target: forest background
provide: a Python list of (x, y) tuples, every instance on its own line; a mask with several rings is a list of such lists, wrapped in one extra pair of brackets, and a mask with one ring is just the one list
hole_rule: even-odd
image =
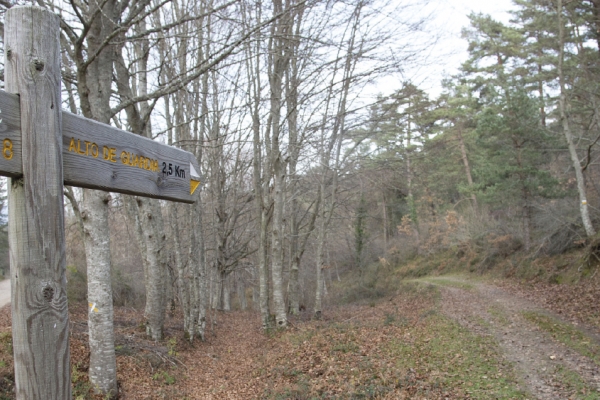
[[(185, 205), (66, 187), (69, 301), (93, 303), (89, 318), (91, 365), (114, 365), (113, 305), (142, 308), (147, 336), (162, 340), (166, 310), (181, 309), (187, 339), (204, 338), (209, 311), (253, 308), (260, 312), (263, 329), (286, 328), (289, 316), (308, 309), (315, 319), (322, 318), (332, 286), (346, 273), (356, 274), (356, 296), (363, 292), (377, 297), (376, 275), (366, 273), (373, 264), (384, 268), (412, 258), (447, 251), (467, 259), (471, 269), (483, 271), (499, 259), (508, 259), (507, 274), (545, 274), (534, 265), (537, 257), (560, 254), (593, 243), (600, 218), (598, 143), (600, 134), (598, 78), (600, 74), (600, 1), (515, 0), (510, 23), (502, 23), (487, 15), (471, 14), (462, 36), (468, 43), (468, 56), (457, 73), (443, 80), (441, 92), (432, 97), (411, 77), (414, 69), (432, 62), (427, 56), (439, 40), (425, 2), (275, 0), (267, 3), (249, 1), (111, 0), (96, 2), (37, 1), (61, 17), (63, 109), (193, 152), (201, 164), (205, 182), (197, 204)], [(90, 380), (105, 393), (116, 390), (116, 376), (105, 368)], [(391, 76), (404, 77), (400, 88), (387, 94), (380, 84)], [(15, 4), (0, 0), (3, 11)]]

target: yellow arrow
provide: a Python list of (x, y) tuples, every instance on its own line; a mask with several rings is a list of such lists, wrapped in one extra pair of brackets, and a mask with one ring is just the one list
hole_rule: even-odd
[(192, 163), (190, 161), (190, 195), (193, 195), (196, 190), (199, 186), (201, 182), (200, 181), (200, 175), (195, 169)]
[(199, 186), (201, 182), (197, 180), (190, 179), (190, 195), (193, 195), (196, 190)]

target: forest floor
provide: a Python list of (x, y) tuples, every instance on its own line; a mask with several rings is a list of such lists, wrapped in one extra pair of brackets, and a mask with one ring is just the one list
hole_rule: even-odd
[[(450, 399), (600, 399), (600, 346), (597, 299), (600, 285), (594, 280), (576, 287), (565, 285), (524, 285), (507, 281), (485, 282), (462, 274), (414, 279), (401, 284), (395, 294), (373, 301), (327, 308), (321, 321), (310, 320), (308, 313), (291, 319), (289, 330), (266, 335), (261, 332), (259, 315), (253, 312), (212, 312), (206, 342), (187, 343), (183, 337), (180, 318), (176, 315), (168, 318), (165, 341), (155, 342), (145, 340), (139, 311), (119, 307), (115, 311), (116, 346), (121, 399), (309, 399), (317, 398)], [(89, 356), (86, 331), (87, 307), (70, 305), (73, 399), (94, 399), (87, 375)], [(10, 305), (0, 309), (0, 399), (12, 399), (12, 355), (10, 331)]]

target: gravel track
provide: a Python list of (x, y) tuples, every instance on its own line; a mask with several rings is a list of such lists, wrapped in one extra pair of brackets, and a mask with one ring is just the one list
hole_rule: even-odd
[(533, 311), (559, 317), (529, 301), (491, 285), (463, 279), (459, 277), (449, 277), (445, 276), (436, 282), (435, 278), (425, 280), (440, 288), (442, 309), (445, 314), (476, 333), (493, 336), (498, 342), (506, 360), (512, 363), (519, 374), (525, 389), (538, 399), (564, 399), (573, 398), (573, 393), (556, 379), (556, 372), (560, 365), (579, 374), (583, 380), (600, 392), (600, 372), (598, 366), (588, 358), (579, 354), (556, 341), (547, 333), (528, 321), (523, 316), (523, 312)]

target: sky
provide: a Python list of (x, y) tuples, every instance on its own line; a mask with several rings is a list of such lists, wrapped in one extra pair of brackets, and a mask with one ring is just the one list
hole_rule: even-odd
[(431, 14), (434, 19), (432, 26), (436, 29), (441, 29), (444, 34), (437, 46), (432, 51), (432, 58), (435, 60), (432, 65), (424, 67), (418, 70), (408, 72), (407, 77), (433, 96), (438, 95), (442, 89), (440, 84), (442, 79), (457, 73), (462, 62), (468, 58), (467, 42), (461, 38), (461, 30), (469, 24), (468, 16), (471, 12), (489, 14), (495, 19), (505, 23), (509, 22), (510, 17), (509, 10), (514, 9), (511, 0), (430, 0)]

